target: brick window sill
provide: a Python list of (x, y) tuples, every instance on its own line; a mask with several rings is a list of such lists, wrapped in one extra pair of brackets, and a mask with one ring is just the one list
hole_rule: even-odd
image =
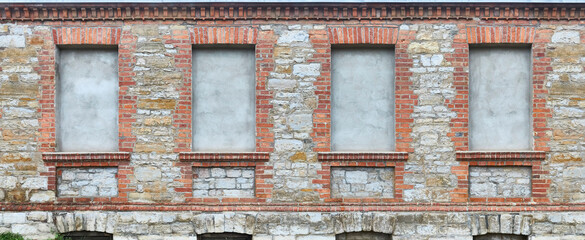
[(456, 154), (456, 159), (460, 161), (541, 161), (545, 160), (546, 156), (546, 152), (540, 151), (501, 151), (503, 152), (495, 151), (457, 151)]
[(42, 153), (43, 162), (60, 163), (84, 163), (83, 166), (87, 166), (86, 163), (91, 162), (97, 163), (102, 162), (129, 162), (130, 160), (131, 153), (127, 152), (46, 152)]
[(179, 157), (180, 161), (185, 162), (220, 162), (224, 161), (247, 162), (267, 162), (270, 158), (270, 154), (267, 152), (245, 152), (225, 153), (203, 152), (180, 152)]
[(404, 161), (408, 160), (408, 152), (318, 152), (318, 160), (321, 161)]

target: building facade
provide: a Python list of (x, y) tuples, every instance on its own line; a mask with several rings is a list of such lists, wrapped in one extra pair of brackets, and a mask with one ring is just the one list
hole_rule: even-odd
[(479, 240), (496, 239), (585, 240), (585, 4), (525, 3), (411, 3), (60, 3), (0, 3), (0, 232), (11, 231), (32, 239), (45, 239), (59, 233), (80, 238), (149, 239), (243, 239), (266, 240), (403, 239), (437, 240), (442, 239)]

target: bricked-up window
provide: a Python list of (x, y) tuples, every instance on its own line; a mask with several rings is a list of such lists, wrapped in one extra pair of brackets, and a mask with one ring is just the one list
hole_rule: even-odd
[(64, 233), (63, 236), (65, 240), (111, 240), (113, 239), (113, 235), (108, 233), (100, 232), (83, 231), (79, 231), (77, 232), (72, 232)]
[(474, 236), (473, 240), (526, 240), (529, 238), (526, 236), (517, 235), (507, 234), (488, 234), (486, 235)]
[(331, 141), (333, 151), (391, 151), (395, 149), (394, 119), (394, 52), (392, 48), (336, 47), (332, 49), (332, 107), (331, 114), (332, 120)]
[(470, 127), (469, 140), (470, 150), (531, 150), (531, 119), (530, 115), (531, 107), (531, 53), (529, 48), (504, 48), (500, 47), (488, 48), (471, 48), (469, 61), (470, 67), (470, 86), (469, 93)]
[(336, 240), (391, 240), (392, 236), (388, 234), (372, 232), (353, 232), (349, 233), (344, 233), (336, 235)]
[(198, 237), (198, 240), (252, 240), (252, 236), (244, 234), (230, 233), (215, 233), (211, 234), (203, 234)]
[(193, 51), (193, 67), (192, 71), (193, 81), (193, 151), (220, 151), (224, 152), (255, 151), (255, 53), (253, 47), (239, 48), (230, 47), (220, 48), (203, 48), (195, 47)]
[(57, 142), (59, 151), (72, 152), (105, 152), (118, 150), (118, 56), (117, 49), (74, 49), (66, 48), (59, 50), (58, 65), (57, 94)]

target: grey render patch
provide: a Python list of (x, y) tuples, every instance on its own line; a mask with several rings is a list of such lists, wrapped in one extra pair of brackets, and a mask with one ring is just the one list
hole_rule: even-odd
[(57, 182), (57, 191), (59, 197), (114, 197), (118, 195), (118, 184), (116, 176), (117, 172), (117, 167), (108, 167), (104, 168), (98, 167), (85, 167), (83, 168), (61, 168), (57, 169), (62, 173), (58, 175)]
[(193, 151), (225, 151), (229, 152), (240, 151), (253, 151), (255, 147), (255, 57), (253, 48), (238, 49), (230, 48), (206, 48), (202, 49), (194, 48), (193, 53)]
[(332, 53), (332, 79), (331, 142), (333, 151), (390, 151), (395, 149), (394, 122), (394, 50), (386, 48), (333, 48)]
[(57, 88), (57, 109), (58, 114), (57, 125), (57, 143), (59, 151), (72, 152), (105, 152), (118, 150), (118, 54), (116, 49), (60, 49), (59, 54)]
[(495, 197), (499, 198), (526, 197), (531, 197), (531, 180), (532, 172), (530, 167), (518, 167), (513, 166), (509, 167), (469, 167), (469, 189), (471, 197)]
[(366, 197), (379, 198), (394, 198), (394, 168), (388, 167), (331, 167), (331, 195), (335, 198), (339, 197), (346, 198), (362, 198)]
[(255, 167), (214, 167), (210, 168), (193, 168), (193, 197), (221, 197), (252, 198), (255, 196), (254, 184), (255, 178)]
[(531, 104), (530, 88), (531, 58), (530, 49), (518, 48), (472, 48), (469, 57), (470, 70), (469, 109), (470, 113), (469, 118), (470, 123), (469, 144), (471, 150), (531, 150), (531, 122), (530, 118)]

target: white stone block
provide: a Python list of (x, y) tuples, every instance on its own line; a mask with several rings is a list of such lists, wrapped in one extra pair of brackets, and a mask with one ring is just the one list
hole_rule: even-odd
[(26, 41), (24, 36), (16, 35), (3, 35), (5, 36), (0, 36), (0, 47), (5, 48), (22, 48), (26, 47)]

